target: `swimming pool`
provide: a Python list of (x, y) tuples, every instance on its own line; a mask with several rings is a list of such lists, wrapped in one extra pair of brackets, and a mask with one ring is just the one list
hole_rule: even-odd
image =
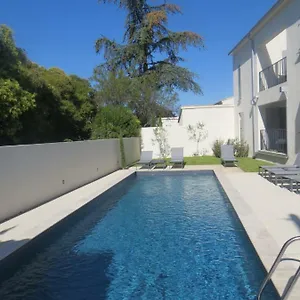
[[(254, 299), (265, 274), (263, 267), (236, 214), (213, 172), (164, 172), (158, 173), (144, 172), (130, 177), (93, 201), (75, 214), (73, 218), (59, 224), (53, 235), (39, 246), (35, 245), (31, 250), (31, 254), (14, 273), (0, 283), (0, 299), (71, 299), (200, 299), (211, 300), (222, 299), (243, 300)], [(269, 286), (265, 299), (278, 299), (273, 286)]]

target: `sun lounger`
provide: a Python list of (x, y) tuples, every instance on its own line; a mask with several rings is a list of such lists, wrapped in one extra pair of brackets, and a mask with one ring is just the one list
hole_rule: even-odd
[(269, 181), (273, 181), (276, 185), (278, 184), (278, 180), (279, 178), (283, 178), (290, 175), (300, 175), (300, 169), (296, 170), (286, 170), (282, 168), (274, 168), (271, 170), (269, 170), (269, 174), (268, 177)]
[(222, 145), (221, 148), (221, 161), (222, 163), (225, 167), (229, 165), (231, 166), (235, 166), (235, 162), (237, 161), (235, 157), (234, 156), (234, 149), (233, 145)]
[(184, 167), (184, 149), (180, 147), (176, 148), (172, 148), (171, 151), (171, 158), (170, 163), (174, 165), (173, 166), (176, 164), (178, 164), (182, 166), (183, 169)]
[(165, 159), (155, 159), (151, 161), (151, 166), (155, 168), (159, 166), (161, 166), (164, 170), (167, 166), (167, 163)]
[(141, 157), (139, 162), (136, 163), (144, 166), (146, 166), (149, 170), (151, 166), (152, 157), (153, 155), (153, 151), (142, 151), (141, 153)]
[(283, 181), (285, 180), (287, 181), (289, 185), (289, 189), (290, 191), (294, 191), (295, 188), (298, 193), (299, 191), (300, 185), (299, 187), (300, 181), (300, 175), (287, 175), (282, 178), (282, 187), (283, 185)]
[(299, 169), (300, 171), (300, 153), (297, 153), (296, 158), (293, 164), (291, 165), (287, 165), (277, 164), (273, 166), (260, 166), (259, 169), (259, 175), (266, 176), (269, 171), (273, 169), (282, 168), (288, 170), (288, 169), (292, 171), (295, 170)]

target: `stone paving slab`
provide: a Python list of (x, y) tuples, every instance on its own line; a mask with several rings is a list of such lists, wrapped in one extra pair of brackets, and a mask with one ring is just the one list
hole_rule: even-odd
[[(286, 241), (292, 237), (300, 235), (300, 196), (285, 189), (276, 186), (255, 173), (245, 173), (241, 174), (233, 173), (227, 173), (216, 170), (215, 172), (237, 213), (249, 237), (266, 269), (269, 271), (281, 248)], [(284, 291), (288, 281), (296, 272), (300, 264), (290, 260), (293, 259), (300, 259), (300, 242), (296, 242), (287, 252), (286, 257), (288, 260), (280, 264), (273, 276), (273, 282), (280, 294)], [(299, 280), (288, 300), (293, 300), (300, 299), (300, 282)]]

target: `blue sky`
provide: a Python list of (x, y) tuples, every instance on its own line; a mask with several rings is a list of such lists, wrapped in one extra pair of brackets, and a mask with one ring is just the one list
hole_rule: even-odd
[[(50, 1), (40, 0), (0, 0), (0, 24), (6, 24), (14, 30), (16, 41), (18, 46), (25, 49), (30, 59), (39, 64), (46, 67), (59, 67), (69, 74), (73, 73), (86, 78), (90, 77), (94, 67), (102, 62), (102, 57), (95, 54), (94, 45), (96, 39), (102, 34), (110, 38), (122, 41), (125, 13), (113, 5), (98, 4), (97, 0), (54, 0)], [(180, 101), (182, 105), (196, 105), (214, 103), (221, 99), (232, 95), (232, 61), (228, 54), (231, 49), (267, 11), (277, 0), (187, 0), (175, 0), (170, 2), (180, 5), (184, 14), (171, 17), (169, 25), (172, 30), (192, 30), (203, 36), (205, 43), (205, 50), (200, 51), (195, 49), (191, 49), (182, 55), (187, 59), (185, 65), (199, 75), (199, 82), (203, 90), (204, 96), (194, 95), (190, 93), (180, 93)], [(162, 2), (158, 0), (148, 0), (154, 3)]]

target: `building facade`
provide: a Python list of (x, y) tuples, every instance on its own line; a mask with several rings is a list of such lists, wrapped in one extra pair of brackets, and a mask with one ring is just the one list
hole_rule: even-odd
[(300, 152), (300, 0), (279, 0), (270, 10), (249, 32), (235, 47), (230, 53), (233, 59), (234, 104), (235, 108), (234, 116), (235, 122), (235, 136), (248, 142), (250, 146), (250, 155), (254, 155), (265, 159), (283, 162), (294, 159), (296, 153)]

